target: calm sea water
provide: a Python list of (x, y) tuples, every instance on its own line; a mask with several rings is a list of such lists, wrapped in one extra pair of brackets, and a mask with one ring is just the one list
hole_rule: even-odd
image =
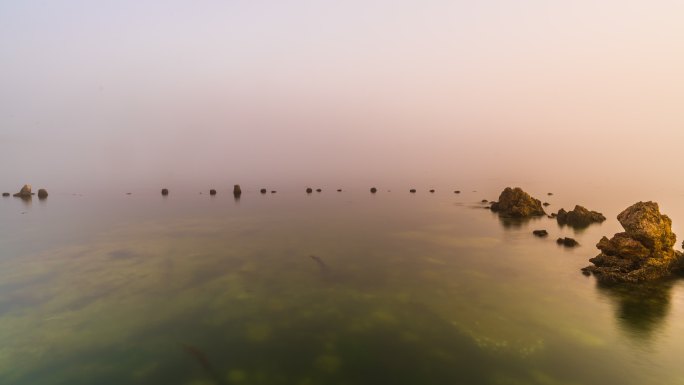
[[(53, 192), (47, 200), (0, 199), (0, 383), (10, 385), (77, 384), (502, 384), (684, 384), (684, 282), (670, 280), (636, 290), (629, 287), (604, 288), (579, 272), (597, 252), (594, 246), (601, 236), (621, 231), (615, 215), (637, 200), (659, 200), (662, 211), (673, 217), (675, 233), (684, 228), (684, 207), (681, 191), (620, 190), (583, 185), (567, 191), (541, 186), (521, 186), (549, 204), (548, 212), (581, 204), (604, 213), (610, 220), (580, 231), (559, 227), (554, 220), (542, 218), (524, 222), (504, 222), (482, 206), (481, 199), (496, 199), (504, 184), (485, 186), (456, 186), (429, 194), (426, 187), (411, 195), (407, 188), (382, 189), (375, 195), (360, 187), (337, 193), (332, 185), (321, 193), (305, 194), (302, 188), (290, 188), (263, 195), (248, 187), (238, 202), (226, 187), (216, 196), (174, 188), (166, 199), (157, 190), (83, 195)], [(573, 236), (582, 246), (566, 250), (554, 243), (557, 236)], [(551, 235), (544, 240), (531, 235), (534, 229), (547, 229)]]

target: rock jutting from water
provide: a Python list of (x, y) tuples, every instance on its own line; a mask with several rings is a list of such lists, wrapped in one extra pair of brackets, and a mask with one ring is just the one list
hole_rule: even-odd
[(319, 189), (315, 189), (317, 190), (315, 191), (319, 193), (323, 191), (322, 190), (321, 188), (317, 188)]
[(310, 188), (306, 188), (306, 193), (309, 194), (313, 192), (313, 189), (309, 187)]
[(342, 192), (342, 189), (337, 189), (337, 192)]
[(1, 195), (4, 197), (9, 197), (10, 195), (10, 193), (9, 192), (5, 192)]
[(558, 238), (556, 242), (557, 242), (557, 244), (567, 247), (574, 247), (579, 246), (579, 244), (575, 239), (567, 237), (563, 238)]
[(13, 196), (15, 197), (26, 198), (30, 198), (32, 195), (32, 189), (31, 185), (27, 184), (25, 184), (20, 190), (19, 192), (14, 194)]
[(650, 202), (637, 202), (623, 211), (616, 217), (626, 232), (617, 233), (610, 239), (604, 236), (595, 246), (600, 250), (600, 254), (589, 260), (594, 264), (582, 269), (584, 273), (591, 273), (603, 282), (610, 283), (625, 282), (634, 283), (658, 279), (669, 276), (673, 273), (684, 271), (684, 255), (680, 252), (676, 251), (672, 248), (676, 242), (676, 236), (671, 230), (671, 219), (667, 216), (660, 213), (658, 203)]
[(215, 189), (211, 189), (210, 191), (210, 195), (212, 195), (212, 196), (217, 194), (217, 191)]
[(548, 232), (545, 230), (534, 230), (533, 233), (536, 236), (540, 237), (544, 237), (548, 236)]
[(455, 190), (454, 193), (456, 194), (460, 194), (461, 193), (460, 190)]
[(48, 197), (48, 193), (46, 189), (39, 189), (37, 195), (39, 199), (46, 199)]
[(501, 217), (523, 218), (546, 215), (541, 205), (541, 201), (532, 197), (527, 193), (518, 187), (514, 188), (506, 187), (500, 195), (498, 202), (493, 202), (491, 206), (491, 210), (498, 213)]
[(429, 191), (430, 193), (434, 193), (436, 191), (434, 189), (430, 189)]
[(416, 193), (416, 189), (410, 189), (409, 192), (412, 193)]
[(372, 193), (376, 193), (377, 192), (377, 188), (373, 187), (370, 189), (371, 194)]
[(169, 194), (169, 190), (165, 188), (161, 190), (161, 194), (164, 196), (167, 196)]
[(233, 192), (234, 196), (240, 196), (242, 192), (239, 184), (235, 184), (234, 187)]
[(606, 220), (605, 216), (598, 212), (589, 210), (577, 204), (574, 209), (568, 212), (561, 208), (556, 215), (557, 222), (561, 225), (567, 225), (573, 227), (586, 227), (594, 223), (600, 223)]
[(267, 193), (267, 189), (263, 188), (261, 190), (260, 188), (260, 192), (261, 194), (265, 194)]

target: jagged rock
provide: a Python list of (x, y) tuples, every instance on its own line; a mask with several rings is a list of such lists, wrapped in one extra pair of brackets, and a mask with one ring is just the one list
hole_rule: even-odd
[(533, 233), (536, 236), (540, 237), (544, 237), (548, 235), (548, 232), (545, 230), (534, 230)]
[(25, 198), (30, 198), (32, 195), (32, 189), (31, 185), (27, 184), (25, 184), (18, 193), (16, 193), (12, 196), (16, 197)]
[(625, 209), (617, 218), (626, 232), (617, 233), (610, 239), (603, 237), (596, 246), (602, 252), (590, 260), (594, 265), (583, 268), (583, 272), (593, 273), (600, 281), (609, 283), (622, 282), (629, 282), (634, 283), (657, 279), (668, 276), (675, 272), (684, 271), (684, 255), (672, 248), (676, 242), (676, 236), (671, 230), (671, 221), (669, 217), (660, 213), (658, 204), (654, 202), (639, 202)]
[(566, 247), (575, 247), (579, 245), (579, 244), (575, 239), (567, 237), (563, 238), (558, 238), (556, 242), (558, 243), (556, 244), (562, 245)]
[(165, 188), (161, 190), (161, 194), (164, 196), (167, 196), (169, 194), (169, 190)]
[(233, 192), (234, 196), (240, 196), (242, 192), (239, 184), (235, 184), (234, 187)]
[(532, 197), (521, 189), (517, 187), (515, 189), (508, 187), (500, 194), (498, 202), (493, 202), (491, 206), (491, 210), (498, 213), (501, 216), (506, 217), (521, 218), (545, 215), (544, 211), (541, 204), (541, 201)]
[(46, 199), (48, 197), (48, 193), (46, 189), (39, 189), (37, 194), (39, 199)]
[(267, 189), (263, 188), (260, 190), (261, 195), (262, 194), (266, 194), (267, 193)]
[(372, 193), (376, 193), (377, 192), (377, 188), (373, 187), (370, 189), (371, 194)]
[(600, 223), (606, 220), (605, 216), (598, 212), (589, 210), (577, 204), (574, 209), (568, 212), (563, 209), (560, 209), (557, 214), (557, 220), (560, 225), (568, 225), (574, 227), (586, 227), (593, 223)]
[(306, 188), (306, 193), (309, 194), (313, 192), (313, 189), (309, 187), (310, 188)]
[(416, 189), (410, 189), (410, 193), (416, 193)]
[(210, 189), (210, 195), (214, 196), (215, 195), (217, 194), (217, 191), (214, 189)]

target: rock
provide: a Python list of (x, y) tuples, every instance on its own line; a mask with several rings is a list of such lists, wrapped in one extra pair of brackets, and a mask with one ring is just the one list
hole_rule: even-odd
[(507, 187), (500, 195), (498, 202), (493, 202), (491, 206), (491, 210), (498, 213), (503, 217), (522, 218), (545, 215), (545, 213), (541, 205), (541, 201), (532, 197), (528, 194), (518, 187), (514, 188)]
[(455, 190), (454, 193), (456, 194), (460, 194), (461, 193), (460, 190)]
[(31, 193), (32, 188), (30, 184), (25, 184), (18, 193), (16, 193), (12, 196), (16, 197), (25, 198), (30, 198), (32, 195), (32, 191)]
[(488, 200), (487, 199), (483, 199), (481, 202), (482, 203), (488, 203)]
[(544, 206), (546, 207), (550, 205), (550, 203), (546, 202), (544, 202), (543, 205)]
[(263, 188), (260, 190), (261, 195), (262, 194), (266, 194), (267, 193), (267, 189)]
[(416, 189), (410, 189), (410, 191), (409, 189), (410, 193), (416, 193)]
[(558, 243), (556, 244), (562, 245), (566, 247), (575, 247), (579, 245), (579, 244), (575, 239), (566, 237), (564, 238), (558, 238), (556, 242)]
[(434, 189), (430, 189), (429, 191), (430, 193), (434, 193), (436, 191)]
[(37, 194), (39, 199), (46, 199), (48, 197), (48, 193), (46, 189), (39, 189)]
[(584, 268), (583, 272), (593, 273), (601, 282), (610, 283), (624, 282), (635, 283), (658, 279), (684, 270), (684, 255), (673, 248), (677, 238), (671, 230), (671, 221), (669, 217), (660, 213), (658, 204), (654, 202), (638, 202), (625, 210), (616, 217), (626, 231), (614, 235), (611, 239), (603, 236), (596, 246), (600, 250), (600, 254), (589, 260), (594, 264)]
[(559, 224), (579, 228), (586, 227), (593, 223), (600, 223), (606, 220), (604, 215), (595, 211), (590, 211), (582, 206), (576, 205), (572, 211), (568, 212), (563, 209), (560, 209), (557, 214), (557, 220)]
[(342, 189), (337, 189), (337, 192), (342, 192)]
[(234, 196), (240, 196), (242, 192), (239, 184), (235, 184), (234, 187), (233, 192)]
[(164, 196), (167, 196), (169, 194), (169, 190), (165, 188), (161, 190), (161, 194)]
[(322, 189), (320, 188), (316, 189), (316, 191), (320, 193), (321, 191), (322, 193)]
[(272, 194), (274, 194), (278, 192), (276, 190), (272, 190), (271, 193)]
[(309, 187), (310, 188), (306, 188), (306, 193), (309, 194), (313, 192), (313, 189)]
[(212, 195), (213, 196), (217, 194), (217, 191), (214, 189), (210, 189), (210, 193), (209, 191), (210, 195)]
[(553, 194), (554, 193), (550, 192), (546, 194), (549, 196), (552, 196)]
[(6, 192), (5, 192), (1, 195), (4, 197), (9, 197), (10, 195), (10, 193)]
[(376, 193), (377, 192), (377, 188), (373, 187), (370, 189), (371, 194), (372, 193)]
[(545, 237), (549, 234), (548, 233), (546, 230), (534, 230), (533, 233), (536, 236), (541, 237)]
[(553, 213), (548, 217), (552, 218), (556, 218), (557, 216), (557, 214), (555, 213)]

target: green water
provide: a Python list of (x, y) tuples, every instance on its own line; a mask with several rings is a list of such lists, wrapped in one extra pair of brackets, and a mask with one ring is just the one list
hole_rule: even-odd
[[(546, 218), (519, 223), (502, 222), (479, 202), (497, 197), (498, 189), (454, 195), (451, 191), (380, 191), (374, 195), (361, 188), (340, 193), (329, 189), (308, 196), (297, 188), (266, 195), (247, 189), (238, 202), (223, 188), (216, 197), (172, 190), (166, 199), (153, 192), (83, 196), (57, 193), (44, 200), (0, 199), (0, 384), (65, 384), (504, 384), (684, 384), (684, 284), (678, 281), (661, 282), (638, 291), (627, 287), (603, 288), (579, 271), (597, 251), (593, 245), (603, 236), (620, 231), (615, 216), (626, 204), (606, 196), (542, 196), (553, 204), (547, 211), (589, 201), (610, 220), (577, 233)], [(560, 235), (575, 237), (582, 246), (564, 250), (553, 241)], [(669, 207), (674, 221), (684, 222), (676, 197), (660, 204)], [(548, 239), (532, 237), (532, 229), (548, 229)]]

